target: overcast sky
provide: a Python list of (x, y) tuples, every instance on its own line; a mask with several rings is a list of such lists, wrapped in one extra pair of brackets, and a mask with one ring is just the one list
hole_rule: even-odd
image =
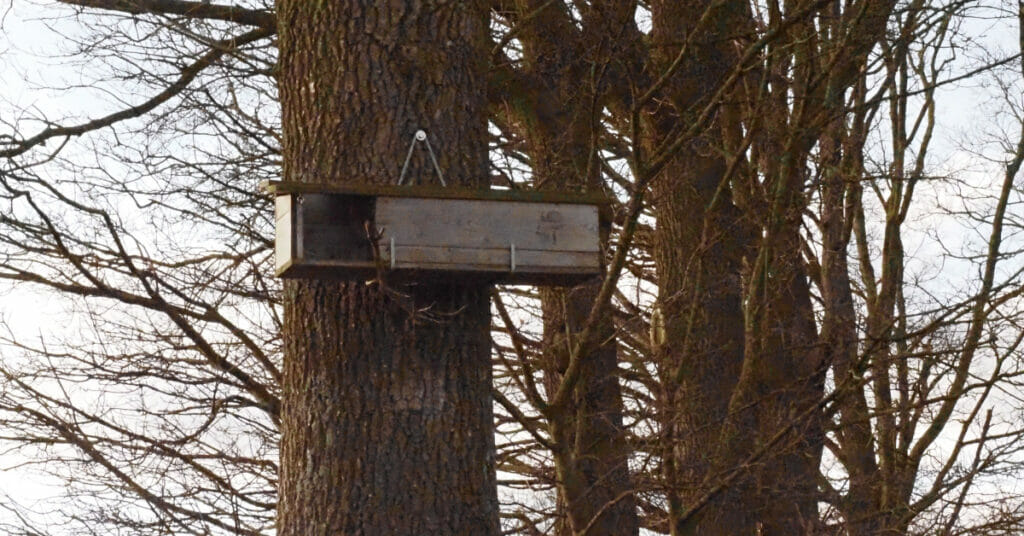
[[(74, 33), (78, 28), (73, 20), (54, 21), (49, 18), (56, 14), (69, 12), (62, 8), (55, 9), (47, 2), (0, 0), (0, 119), (6, 123), (20, 120), (22, 110), (29, 109), (51, 118), (98, 116), (111, 110), (118, 103), (109, 95), (83, 87), (68, 91), (56, 91), (45, 88), (76, 84), (88, 79), (77, 67), (67, 67), (59, 54), (72, 48), (59, 33)], [(933, 148), (932, 169), (957, 173), (980, 186), (999, 177), (997, 165), (959, 147), (970, 144), (996, 160), (1000, 156), (994, 145), (977, 144), (998, 133), (997, 124), (1010, 117), (998, 91), (985, 74), (965, 82), (947, 85), (937, 94), (940, 106), (937, 144)], [(0, 282), (0, 315), (23, 337), (44, 337), (70, 324), (64, 304), (59, 297)], [(977, 19), (967, 24), (963, 30), (976, 40), (979, 48), (965, 51), (955, 71), (964, 72), (972, 68), (982, 48), (1009, 56), (1017, 45), (1017, 30), (1007, 18), (1000, 21)], [(45, 482), (28, 470), (7, 468), (0, 471), (0, 492), (30, 503), (51, 493)], [(937, 228), (951, 242), (958, 239), (959, 222), (935, 220), (932, 213), (928, 222), (921, 221), (920, 228)], [(940, 251), (934, 242), (923, 239), (918, 247), (925, 262)], [(953, 264), (947, 264), (941, 279), (953, 281), (963, 276)], [(0, 457), (0, 466), (17, 465), (21, 460), (16, 457)], [(143, 101), (147, 95), (121, 96), (130, 101)], [(937, 201), (942, 202), (941, 190), (933, 193)], [(26, 127), (33, 131), (39, 128), (37, 122)], [(1024, 109), (1024, 102), (1018, 100), (1017, 105)], [(0, 354), (6, 360), (10, 354)]]

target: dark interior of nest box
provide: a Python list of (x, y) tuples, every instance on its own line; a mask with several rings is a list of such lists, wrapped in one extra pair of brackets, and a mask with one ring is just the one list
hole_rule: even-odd
[(370, 236), (367, 230), (373, 231), (375, 198), (371, 196), (328, 194), (308, 194), (301, 194), (298, 209), (303, 222), (300, 228), (303, 232), (300, 255), (307, 260), (324, 260), (360, 262), (369, 262), (373, 260)]

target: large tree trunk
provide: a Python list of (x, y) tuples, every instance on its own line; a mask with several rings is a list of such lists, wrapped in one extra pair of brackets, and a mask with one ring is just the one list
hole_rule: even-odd
[[(638, 534), (638, 523), (632, 485), (627, 465), (629, 452), (623, 427), (622, 404), (613, 323), (609, 317), (601, 320), (595, 336), (607, 342), (585, 355), (579, 379), (567, 407), (555, 408), (550, 418), (555, 450), (553, 454), (558, 480), (559, 504), (567, 516), (557, 527), (555, 535), (564, 536), (582, 533), (585, 527), (587, 536), (626, 536)], [(542, 292), (545, 330), (545, 380), (551, 393), (555, 391), (563, 376), (557, 366), (565, 361), (565, 333), (578, 334), (598, 293), (597, 282), (567, 290), (550, 290)]]
[[(502, 111), (513, 110), (510, 123), (517, 124), (530, 160), (536, 186), (545, 190), (600, 190), (601, 178), (594, 141), (599, 127), (601, 84), (591, 73), (617, 60), (615, 52), (601, 58), (597, 54), (616, 47), (600, 41), (611, 39), (632, 16), (633, 8), (624, 2), (621, 6), (582, 9), (583, 28), (577, 28), (567, 6), (560, 2), (551, 5), (545, 0), (520, 0), (514, 3), (519, 16), (544, 9), (542, 16), (516, 27), (523, 46), (523, 78), (518, 88), (501, 87)], [(629, 448), (624, 430), (615, 327), (609, 314), (595, 328), (592, 339), (600, 342), (582, 358), (582, 368), (572, 395), (562, 407), (550, 408), (549, 419), (558, 488), (559, 519), (553, 533), (562, 536), (584, 532), (589, 536), (626, 536), (638, 534), (639, 527), (628, 466)], [(544, 320), (544, 379), (548, 394), (558, 391), (568, 359), (565, 333), (577, 338), (598, 294), (602, 280), (598, 278), (571, 289), (541, 289), (540, 294)], [(508, 106), (509, 101), (526, 96), (532, 105), (527, 107)], [(606, 231), (601, 238), (604, 244), (608, 238)]]
[[(694, 517), (680, 523), (680, 516), (718, 483), (711, 471), (730, 464), (720, 458), (727, 454), (717, 446), (722, 424), (726, 420), (729, 400), (739, 376), (744, 352), (743, 317), (740, 280), (741, 261), (751, 242), (724, 182), (727, 164), (720, 150), (719, 125), (688, 142), (655, 182), (652, 199), (658, 219), (653, 252), (658, 274), (659, 306), (664, 314), (666, 341), (656, 351), (662, 378), (664, 477), (668, 488), (670, 524), (674, 533), (737, 535), (754, 533), (753, 513), (745, 504), (747, 485), (737, 480)], [(744, 10), (740, 2), (714, 7), (712, 2), (688, 2), (656, 1), (651, 4), (653, 22), (651, 56), (657, 74), (670, 68), (683, 40), (695, 31), (701, 34), (693, 40), (692, 51), (665, 85), (665, 98), (651, 115), (645, 147), (652, 151), (671, 137), (680, 123), (689, 124), (736, 65), (735, 51), (727, 45)], [(699, 28), (695, 25), (710, 8), (711, 22)]]
[[(279, 510), (278, 530), (282, 536), (343, 535), (498, 534), (492, 423), (488, 288), (474, 284), (435, 284), (393, 288), (378, 284), (302, 280), (285, 284), (284, 369)], [(449, 184), (474, 185), (487, 178), (486, 67), (487, 10), (481, 3), (414, 0), (399, 2), (280, 0), (277, 5), (280, 55), (279, 81), (284, 127), (284, 175), (287, 180), (342, 183), (395, 181), (413, 132), (420, 127), (427, 130)], [(429, 169), (419, 160), (411, 172)]]

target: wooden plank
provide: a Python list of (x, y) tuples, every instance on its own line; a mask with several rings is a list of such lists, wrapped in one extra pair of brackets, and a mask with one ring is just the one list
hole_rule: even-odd
[[(487, 249), (443, 247), (403, 246), (395, 245), (395, 269), (431, 269), (464, 272), (484, 272), (507, 273), (513, 272), (511, 251), (507, 249)], [(515, 272), (544, 273), (564, 273), (597, 274), (600, 270), (600, 254), (595, 252), (521, 250), (517, 248), (515, 254)], [(382, 251), (382, 258), (389, 262), (391, 257), (389, 251)]]
[(344, 264), (328, 263), (309, 263), (301, 262), (288, 265), (278, 271), (277, 276), (282, 278), (297, 279), (320, 279), (357, 281), (373, 279), (377, 273), (375, 269), (365, 266), (353, 266)]
[[(379, 267), (374, 265), (365, 223), (379, 217), (372, 227), (385, 231), (379, 242), (382, 265), (390, 282), (437, 281), (450, 283), (474, 280), (488, 283), (515, 284), (572, 285), (598, 274), (600, 270), (597, 206), (581, 204), (511, 202), (474, 199), (399, 197), (374, 198), (370, 196), (312, 192), (280, 195), (275, 199), (275, 269), (279, 277), (363, 280), (375, 278)], [(390, 237), (396, 237), (396, 266), (390, 270)], [(516, 243), (516, 265), (513, 273), (510, 246)]]
[(375, 224), (383, 233), (382, 243), (387, 243), (394, 237), (396, 244), (405, 245), (494, 249), (506, 249), (513, 244), (516, 248), (525, 250), (584, 251), (599, 252), (599, 237), (597, 208), (592, 206), (546, 203), (509, 203), (496, 201), (420, 199), (416, 198), (379, 198), (377, 202)]
[(278, 196), (275, 202), (275, 269), (279, 272), (291, 261), (294, 254), (293, 247), (292, 236), (294, 229), (292, 222), (292, 200), (291, 196)]
[[(395, 244), (395, 268), (426, 269), (445, 269), (457, 271), (507, 271), (510, 266), (510, 252), (506, 249), (493, 249), (442, 247), (405, 246)], [(382, 246), (381, 257), (390, 264), (390, 248)]]
[(280, 220), (283, 218), (290, 217), (292, 209), (292, 201), (293, 199), (291, 195), (282, 195), (275, 198), (275, 220)]
[(516, 272), (546, 272), (559, 273), (568, 272), (584, 274), (600, 274), (601, 260), (601, 253), (597, 251), (589, 252), (563, 251), (547, 251), (521, 250), (516, 249)]
[(291, 181), (264, 181), (259, 184), (262, 190), (275, 195), (284, 195), (294, 193), (326, 193), (386, 197), (407, 197), (420, 198), (484, 200), (604, 205), (609, 205), (612, 201), (601, 192), (576, 192), (554, 191), (480, 189), (454, 187), (445, 187), (438, 185), (415, 185), (409, 186), (366, 184), (340, 184), (310, 183)]
[[(383, 269), (390, 284), (428, 281), (450, 283), (457, 283), (473, 281), (494, 284), (567, 286), (577, 284), (600, 274), (596, 254), (592, 260), (592, 269), (582, 270), (580, 266), (553, 266), (543, 267), (535, 266), (530, 270), (519, 270), (510, 273), (507, 266), (495, 266), (490, 270), (473, 270), (469, 271), (455, 269), (449, 264), (439, 264), (433, 265), (421, 262), (413, 266), (402, 266), (401, 262), (395, 270)], [(277, 275), (284, 278), (303, 278), (365, 281), (376, 278), (379, 269), (370, 262), (336, 261), (301, 261), (287, 264)], [(593, 255), (588, 253), (576, 253), (580, 255)], [(546, 256), (552, 252), (544, 252)]]
[[(395, 270), (436, 269), (455, 272), (485, 272), (506, 273), (511, 272), (510, 251), (449, 248), (413, 247), (396, 246)], [(600, 258), (596, 253), (582, 252), (520, 251), (516, 250), (516, 272), (539, 272), (595, 274), (600, 271)], [(302, 259), (296, 266), (330, 268), (377, 269), (372, 261), (333, 259)], [(384, 270), (390, 270), (390, 252), (382, 249), (381, 254)]]

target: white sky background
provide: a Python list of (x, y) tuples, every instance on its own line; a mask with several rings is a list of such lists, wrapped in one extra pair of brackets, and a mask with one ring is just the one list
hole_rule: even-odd
[[(69, 91), (54, 91), (46, 88), (80, 84), (87, 76), (81, 76), (80, 67), (66, 67), (60, 53), (70, 48), (59, 34), (74, 33), (77, 28), (74, 20), (49, 21), (50, 15), (69, 12), (64, 8), (53, 8), (51, 3), (22, 0), (0, 0), (0, 120), (7, 122), (20, 119), (18, 110), (31, 109), (52, 119), (96, 117), (121, 106), (110, 94), (84, 87)], [(933, 171), (954, 174), (994, 196), (992, 188), (1002, 177), (999, 165), (1004, 156), (999, 145), (991, 142), (1000, 135), (999, 126), (1009, 123), (1003, 96), (988, 75), (981, 75), (964, 82), (943, 87), (937, 93), (939, 108), (936, 141), (932, 146), (929, 167)], [(960, 222), (938, 218), (932, 209), (953, 200), (941, 188), (921, 192), (914, 226), (921, 231), (917, 245), (908, 239), (907, 253), (917, 257), (908, 267), (908, 275), (918, 270), (934, 276), (935, 292), (963, 290), (956, 283), (976, 276), (968, 265), (951, 262), (940, 264), (936, 260), (941, 250), (927, 232), (937, 230), (947, 245), (978, 238), (964, 231)], [(74, 329), (74, 321), (61, 298), (29, 287), (0, 282), (0, 316), (15, 329), (19, 338), (29, 339), (61, 335), (61, 330)], [(0, 453), (0, 504), (5, 494), (27, 504), (53, 495), (60, 483), (48, 481), (33, 471), (17, 467), (21, 459)], [(1017, 29), (1009, 18), (997, 21), (976, 19), (962, 29), (976, 40), (977, 50), (1003, 51), (1002, 56), (1014, 54), (1017, 46)], [(960, 58), (964, 65), (953, 71), (966, 72), (972, 59), (970, 49)], [(127, 95), (125, 99), (134, 103), (146, 99), (146, 95)], [(34, 133), (42, 125), (29, 121), (25, 131)], [(1019, 91), (1016, 96), (1018, 111), (1024, 107)], [(0, 358), (9, 359), (4, 349), (0, 346)], [(979, 229), (987, 239), (988, 227)], [(934, 202), (924, 202), (924, 196), (931, 196)], [(1012, 136), (1018, 132), (1010, 128), (1008, 134)]]
[[(34, 134), (46, 126), (37, 119), (42, 117), (64, 124), (75, 124), (124, 108), (126, 103), (137, 104), (149, 98), (149, 94), (117, 93), (92, 84), (91, 76), (101, 77), (80, 64), (82, 59), (68, 57), (76, 45), (67, 38), (83, 31), (75, 19), (66, 17), (75, 10), (50, 2), (19, 0), (0, 0), (0, 120), (2, 131), (9, 132), (9, 123), (17, 123), (22, 136)], [(89, 335), (88, 316), (78, 307), (72, 309), (65, 297), (27, 285), (16, 285), (0, 280), (0, 317), (11, 329), (16, 339), (35, 346), (47, 340), (51, 347), (61, 340), (70, 340)], [(17, 454), (0, 451), (0, 522), (12, 520), (2, 505), (11, 500), (35, 510), (46, 511), (47, 501), (62, 500), (63, 482), (30, 466), (23, 465), (25, 459)], [(134, 204), (122, 200), (117, 215), (131, 227), (139, 213)], [(65, 150), (74, 157), (89, 158), (88, 146), (71, 143)], [(0, 360), (24, 359), (21, 351), (0, 345)], [(35, 170), (49, 173), (51, 181), (68, 180), (57, 166)], [(104, 315), (120, 315), (117, 307), (105, 311)], [(39, 524), (46, 528), (47, 518), (40, 515)], [(105, 72), (107, 67), (95, 66)], [(116, 165), (105, 161), (104, 166)], [(89, 396), (87, 392), (75, 396)]]
[[(76, 111), (100, 110), (95, 101), (75, 92), (56, 92), (43, 89), (37, 85), (56, 81), (47, 79), (46, 75), (61, 74), (60, 62), (51, 57), (58, 47), (59, 36), (37, 17), (52, 15), (53, 10), (18, 0), (0, 1), (0, 118), (4, 123), (23, 119), (20, 110), (32, 109), (54, 118)], [(33, 342), (53, 335), (69, 319), (66, 304), (58, 297), (26, 285), (13, 285), (8, 282), (0, 282), (0, 318), (9, 325), (19, 337)], [(27, 467), (19, 466), (23, 461), (20, 456), (0, 453), (0, 505), (10, 499), (31, 507), (41, 500), (61, 493), (61, 484)], [(14, 351), (0, 347), (0, 359), (8, 360), (17, 358)], [(9, 519), (9, 513), (0, 511), (0, 519)], [(36, 123), (30, 126), (33, 131), (41, 127)]]

